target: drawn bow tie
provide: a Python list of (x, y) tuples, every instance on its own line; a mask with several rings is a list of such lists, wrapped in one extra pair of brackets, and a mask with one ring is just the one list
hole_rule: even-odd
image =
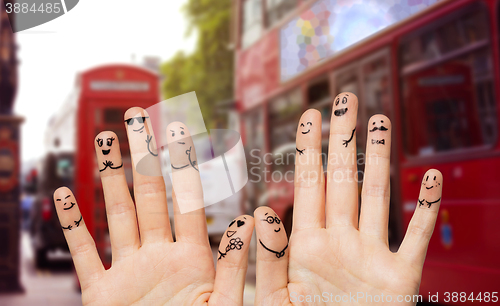
[(380, 140), (376, 140), (372, 139), (372, 144), (381, 144), (385, 145), (385, 139)]

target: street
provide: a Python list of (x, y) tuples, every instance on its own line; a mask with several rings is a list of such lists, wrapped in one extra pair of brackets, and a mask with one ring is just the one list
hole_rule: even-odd
[[(76, 277), (73, 271), (71, 258), (68, 254), (60, 253), (51, 254), (51, 264), (45, 269), (41, 270), (37, 270), (34, 265), (32, 248), (31, 248), (29, 235), (23, 231), (21, 243), (21, 282), (25, 290), (25, 294), (8, 294), (0, 295), (0, 305), (5, 306), (64, 306), (81, 305), (81, 298), (80, 293), (76, 288)], [(245, 286), (244, 301), (245, 306), (253, 305), (255, 292), (255, 264), (249, 264), (247, 275), (247, 281)], [(217, 247), (212, 247), (214, 258), (217, 254)]]

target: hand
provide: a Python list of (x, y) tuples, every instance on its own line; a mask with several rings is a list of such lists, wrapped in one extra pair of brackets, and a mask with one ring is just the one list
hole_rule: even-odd
[[(203, 207), (203, 196), (199, 173), (190, 167), (173, 173), (173, 182), (176, 187), (173, 197), (176, 241), (173, 240), (168, 212), (164, 181), (162, 176), (144, 175), (133, 169), (135, 206), (127, 185), (117, 136), (109, 131), (98, 134), (95, 144), (98, 165), (108, 165), (112, 163), (119, 166), (106, 168), (100, 172), (104, 192), (112, 252), (112, 267), (105, 271), (93, 240), (86, 227), (73, 194), (65, 186), (54, 192), (55, 205), (62, 226), (74, 225), (69, 229), (63, 229), (72, 255), (82, 291), (82, 303), (86, 305), (242, 305), (244, 281), (247, 267), (248, 246), (254, 226), (252, 216), (240, 216), (229, 227), (221, 242), (221, 250), (227, 250), (225, 256), (218, 261), (218, 268), (216, 273), (211, 249), (208, 240), (205, 213)], [(127, 130), (133, 163), (147, 162), (147, 166), (159, 166), (157, 156), (150, 151), (149, 142), (154, 137), (150, 123), (147, 118), (142, 124), (139, 120), (129, 120)], [(169, 148), (172, 164), (182, 162), (188, 158)], [(125, 118), (129, 119), (140, 112), (142, 117), (147, 117), (147, 113), (141, 108), (133, 108), (126, 111)], [(178, 122), (168, 127), (184, 127), (186, 142), (192, 140), (186, 127)], [(180, 210), (186, 203), (199, 209), (181, 214)], [(193, 148), (190, 158), (197, 159)], [(149, 173), (160, 173), (156, 170)]]
[[(425, 174), (415, 211), (403, 242), (397, 253), (390, 252), (388, 244), (388, 225), (390, 194), (390, 166), (391, 124), (388, 118), (382, 115), (375, 115), (369, 121), (361, 211), (358, 224), (358, 193), (355, 131), (358, 103), (357, 99), (352, 93), (341, 93), (334, 101), (329, 143), (326, 197), (324, 174), (321, 159), (321, 114), (315, 110), (308, 110), (301, 116), (295, 146), (305, 154), (296, 154), (295, 183), (295, 196), (292, 232), (288, 246), (284, 229), (277, 215), (268, 207), (258, 208), (254, 214), (258, 241), (257, 258), (257, 274), (256, 305), (280, 305), (371, 304), (375, 301), (381, 303), (389, 301), (396, 302), (403, 298), (411, 298), (418, 293), (422, 270), (428, 244), (433, 231), (440, 203), (443, 179), (440, 171), (430, 170)], [(409, 304), (417, 304), (414, 299)]]

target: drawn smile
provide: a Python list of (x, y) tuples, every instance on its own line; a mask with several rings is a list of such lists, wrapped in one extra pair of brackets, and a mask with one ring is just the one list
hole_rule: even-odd
[(173, 169), (177, 169), (176, 170), (185, 168), (189, 166), (189, 164), (186, 164), (186, 165), (179, 167), (175, 167), (173, 164), (172, 167)]
[(108, 155), (110, 153), (110, 149), (106, 150), (102, 150), (103, 155)]
[(137, 132), (142, 132), (142, 130), (143, 130), (145, 126), (143, 125), (140, 129), (134, 130), (132, 131)]
[(75, 205), (75, 203), (71, 202), (70, 201), (71, 205), (70, 207), (63, 208), (63, 210), (68, 210), (74, 207)]
[(302, 134), (306, 134), (310, 132), (310, 130), (306, 131), (308, 132), (302, 132)]
[(278, 228), (278, 230), (273, 230), (276, 232), (280, 232), (281, 228)]
[(343, 108), (345, 109), (338, 109), (334, 111), (334, 115), (337, 116), (341, 116), (345, 114), (348, 110), (348, 108)]
[(229, 238), (233, 236), (235, 234), (236, 234), (237, 231), (228, 231), (227, 234), (228, 239)]
[(432, 187), (426, 187), (427, 190), (431, 189), (435, 186), (430, 186)]

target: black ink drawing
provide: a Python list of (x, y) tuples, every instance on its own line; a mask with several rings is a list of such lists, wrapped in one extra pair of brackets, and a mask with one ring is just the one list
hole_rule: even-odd
[[(303, 131), (300, 133), (304, 134), (308, 134), (310, 132), (310, 128), (305, 132)], [(311, 126), (312, 126), (312, 122), (307, 122), (306, 125)], [(300, 127), (304, 127), (306, 126), (302, 123), (301, 122)]]
[(299, 152), (299, 155), (303, 155), (305, 150), (305, 149), (300, 150), (297, 148), (296, 147), (296, 151)]
[(135, 132), (143, 133), (143, 131), (145, 127), (144, 123), (146, 118), (150, 118), (148, 117), (131, 117), (133, 118), (126, 119), (125, 122), (126, 122), (128, 126), (132, 126), (134, 124), (134, 120), (137, 120), (138, 123), (143, 124), (139, 129), (131, 129)]
[[(226, 233), (227, 237), (230, 238), (235, 234), (236, 234), (237, 231), (229, 230), (229, 229), (235, 222), (238, 228), (244, 225), (246, 223), (242, 220), (240, 220), (234, 219), (228, 226), (228, 231)], [(244, 216), (243, 218), (246, 220), (246, 219)]]
[(380, 140), (376, 140), (372, 139), (371, 142), (373, 144), (380, 144), (385, 145), (385, 141), (384, 139)]
[(354, 128), (352, 132), (351, 136), (348, 140), (344, 140), (343, 144), (346, 148), (351, 141), (352, 141), (356, 128)]
[[(418, 198), (419, 206), (420, 207), (426, 204), (426, 206), (427, 204), (429, 209), (433, 204), (434, 204), (439, 202), (441, 198), (438, 199), (434, 201), (430, 202), (424, 199), (421, 200), (419, 199)], [(425, 204), (424, 202), (425, 200)]]
[[(112, 144), (115, 139), (114, 137), (110, 137), (106, 139), (106, 144), (107, 148), (102, 150), (103, 155), (108, 155), (110, 152)], [(99, 138), (96, 141), (99, 147), (102, 147), (104, 144), (103, 139)]]
[[(370, 132), (374, 132), (378, 130), (383, 131), (388, 131), (388, 129), (384, 126), (382, 125), (379, 127), (376, 126), (374, 127), (370, 130), (368, 131)], [(385, 121), (381, 120), (381, 124), (385, 123), (383, 122)], [(375, 123), (377, 122), (373, 122), (373, 125), (377, 124)]]
[[(79, 227), (80, 224), (83, 218), (81, 214), (81, 216), (80, 219), (77, 221), (73, 221), (75, 225), (75, 227)], [(74, 228), (73, 225), (69, 224), (71, 225), (66, 226), (68, 227), (61, 226), (63, 230), (64, 229), (71, 230)]]
[(121, 165), (117, 166), (113, 166), (113, 162), (111, 161), (105, 161), (104, 163), (103, 161), (104, 168), (99, 170), (101, 172), (105, 170), (109, 167), (111, 169), (118, 169), (122, 167), (123, 165), (123, 161)]
[(150, 148), (150, 143), (153, 137), (154, 136), (148, 135), (147, 136), (146, 140), (147, 146), (147, 148), (150, 154), (154, 156), (158, 156), (158, 154), (153, 153)]
[[(71, 206), (67, 207), (64, 207), (63, 210), (68, 210), (72, 208), (76, 205), (76, 203), (70, 202)], [(66, 200), (67, 199), (72, 195), (67, 195), (64, 199)], [(60, 202), (62, 200), (60, 199), (56, 199), (56, 202)], [(64, 206), (66, 206), (68, 203), (65, 202), (63, 205)]]
[[(199, 172), (199, 170), (197, 167), (197, 162), (196, 160), (192, 160), (191, 154), (192, 152), (192, 147), (189, 147), (185, 152), (188, 157), (188, 159), (189, 163), (185, 165), (181, 166), (176, 166), (172, 165), (172, 168), (177, 170), (186, 168), (187, 167), (190, 165), (197, 171)], [(181, 127), (180, 127), (178, 128), (183, 129), (180, 131), (180, 135), (185, 135), (185, 132), (182, 130), (185, 128)], [(174, 137), (176, 132), (173, 130), (169, 130), (172, 132), (171, 136)], [(185, 145), (187, 143), (179, 141), (177, 143), (181, 145)]]
[[(337, 116), (343, 116), (348, 110), (347, 106), (346, 108), (343, 108), (334, 110), (334, 115)], [(350, 95), (346, 94), (345, 95), (342, 99), (342, 104), (347, 104), (347, 98)], [(335, 102), (335, 106), (338, 106), (340, 102), (340, 96), (337, 96)]]
[[(288, 242), (287, 245), (280, 251), (275, 251), (271, 249), (264, 245), (264, 243), (259, 239), (260, 244), (268, 251), (275, 254), (277, 258), (281, 258), (285, 255), (285, 251), (288, 247)], [(269, 224), (273, 224), (275, 223), (279, 225), (281, 221), (275, 213), (274, 217), (267, 214), (266, 212), (265, 216), (268, 216), (264, 219), (261, 219), (261, 221), (265, 221)], [(277, 233), (281, 231), (281, 227), (278, 227), (278, 229), (273, 229), (275, 230), (273, 231)]]
[(430, 181), (431, 185), (430, 187), (427, 187), (427, 183), (429, 179), (429, 176), (427, 176), (425, 181), (421, 184), (425, 186), (427, 190), (429, 190), (435, 187), (441, 186), (440, 185), (440, 183), (436, 181), (436, 177), (437, 178), (435, 175), (433, 179), (434, 183)]
[(259, 239), (260, 244), (268, 251), (275, 254), (277, 258), (280, 258), (284, 256), (285, 255), (285, 251), (288, 247), (288, 242), (284, 249), (278, 252), (279, 251), (275, 251), (265, 246), (261, 240)]
[(226, 245), (225, 253), (222, 253), (220, 250), (218, 251), (219, 255), (218, 260), (225, 257), (229, 251), (234, 250), (241, 250), (244, 244), (241, 238), (237, 237), (230, 239), (230, 240), (227, 246)]

